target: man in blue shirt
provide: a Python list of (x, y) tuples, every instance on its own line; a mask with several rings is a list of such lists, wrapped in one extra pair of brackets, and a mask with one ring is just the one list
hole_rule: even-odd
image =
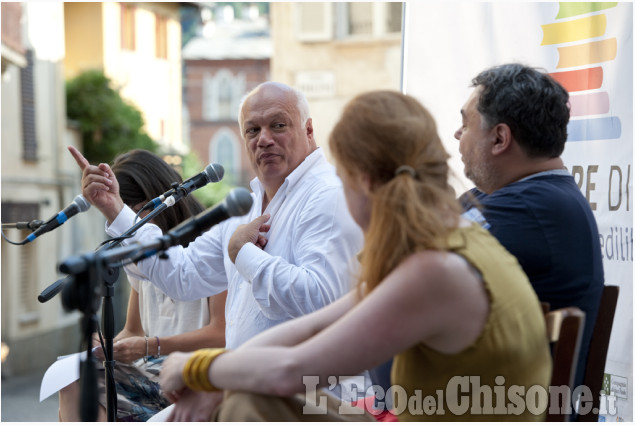
[(586, 314), (584, 331), (576, 374), (576, 386), (582, 384), (589, 345), (604, 285), (604, 278), (597, 224), (588, 203), (560, 158), (565, 146), (569, 118), (568, 93), (548, 75), (520, 64), (507, 64), (485, 70), (472, 80), (474, 90), (461, 110), (462, 126), (456, 133), (466, 176), (477, 186), (461, 196), (465, 216), (481, 223), (516, 257), (528, 276), (540, 300), (550, 304), (551, 310), (576, 305)]

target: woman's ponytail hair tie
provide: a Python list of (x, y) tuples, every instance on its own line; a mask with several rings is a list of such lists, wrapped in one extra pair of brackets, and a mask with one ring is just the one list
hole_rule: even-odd
[(414, 168), (410, 166), (406, 165), (403, 165), (398, 167), (395, 171), (394, 175), (397, 176), (404, 173), (410, 174), (412, 178), (416, 178), (417, 174)]

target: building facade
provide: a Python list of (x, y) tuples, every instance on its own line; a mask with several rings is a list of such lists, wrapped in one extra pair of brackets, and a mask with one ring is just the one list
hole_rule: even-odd
[(123, 97), (141, 111), (145, 122), (145, 130), (151, 138), (159, 143), (163, 152), (185, 154), (189, 148), (182, 137), (181, 82), (181, 30), (179, 10), (179, 3), (165, 2), (105, 2), (101, 3), (81, 2), (64, 2), (64, 8), (66, 53), (64, 71), (65, 78), (69, 79), (86, 70), (93, 69), (102, 70), (112, 81)]
[[(64, 12), (62, 3), (2, 3), (2, 58), (1, 105), (2, 110), (1, 141), (1, 180), (3, 233), (13, 242), (23, 241), (32, 230), (12, 228), (11, 224), (49, 219), (68, 206), (81, 191), (80, 182), (81, 174), (65, 147), (69, 145), (78, 146), (80, 137), (66, 118), (63, 66), (64, 54)], [(1, 339), (10, 349), (2, 368), (3, 375), (25, 373), (51, 364), (58, 355), (76, 351), (79, 347), (78, 312), (64, 312), (59, 296), (46, 303), (38, 303), (38, 294), (64, 275), (57, 270), (58, 262), (71, 255), (94, 248), (101, 238), (94, 229), (104, 225), (98, 212), (90, 209), (58, 229), (21, 246), (12, 245), (3, 238), (1, 245), (2, 313)]]
[[(235, 20), (229, 23), (214, 20), (213, 24), (202, 28), (200, 36), (191, 40), (183, 49), (184, 71), (184, 100), (186, 115), (186, 133), (190, 135), (191, 147), (203, 162), (219, 162), (227, 168), (243, 167), (233, 184), (244, 185), (253, 175), (246, 160), (236, 122), (240, 97), (259, 83), (268, 80), (283, 82), (299, 89), (305, 93), (309, 102), (317, 143), (324, 148), (328, 157), (327, 139), (344, 106), (355, 94), (374, 89), (387, 89), (400, 90), (402, 53), (401, 45), (402, 3), (392, 2), (277, 2), (269, 4), (266, 27), (258, 27), (260, 21), (252, 19)], [(237, 159), (240, 151), (242, 160)]]
[(309, 102), (317, 143), (328, 152), (327, 141), (331, 130), (337, 121), (344, 105), (353, 97), (361, 92), (378, 89), (401, 90), (401, 52), (402, 2), (278, 2), (270, 4), (273, 48), (271, 64), (271, 79), (292, 85), (304, 92)]
[(214, 162), (222, 164), (225, 169), (225, 180), (233, 185), (246, 186), (254, 176), (245, 151), (237, 122), (240, 103), (244, 95), (260, 83), (269, 80), (272, 47), (267, 18), (258, 16), (251, 19), (234, 20), (231, 14), (229, 19), (220, 19), (207, 23), (199, 36), (189, 41), (183, 49), (184, 73), (184, 106), (187, 112), (187, 126), (192, 150), (203, 163)]
[[(53, 217), (71, 203), (81, 191), (81, 173), (66, 148), (71, 145), (82, 149), (79, 133), (66, 116), (65, 81), (87, 69), (101, 69), (116, 85), (123, 97), (142, 112), (148, 134), (161, 145), (164, 153), (184, 154), (189, 150), (182, 137), (180, 16), (178, 3), (10, 3), (2, 2), (2, 75), (1, 176), (3, 232), (11, 242), (21, 242), (31, 231), (11, 228), (11, 224)], [(16, 246), (3, 239), (1, 244), (2, 276), (2, 340), (9, 348), (9, 354), (3, 362), (2, 375), (22, 374), (45, 368), (56, 360), (57, 356), (79, 351), (81, 338), (79, 324), (82, 314), (75, 310), (65, 311), (60, 294), (44, 304), (38, 301), (38, 294), (65, 275), (58, 270), (58, 264), (69, 257), (94, 250), (107, 236), (103, 230), (104, 219), (96, 209), (91, 208), (57, 229), (24, 245)], [(120, 330), (125, 320), (128, 286), (124, 279), (115, 286), (115, 327)]]

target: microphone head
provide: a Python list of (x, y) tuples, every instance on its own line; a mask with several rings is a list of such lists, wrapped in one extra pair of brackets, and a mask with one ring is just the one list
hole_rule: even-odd
[(208, 178), (208, 182), (215, 183), (221, 181), (224, 175), (224, 169), (222, 165), (217, 163), (213, 163), (208, 165), (205, 169), (205, 173)]
[(77, 205), (79, 209), (79, 212), (83, 212), (87, 211), (90, 207), (90, 203), (81, 195), (77, 195), (74, 199), (73, 203)]
[(253, 199), (249, 192), (244, 188), (239, 187), (231, 190), (227, 196), (225, 201), (226, 209), (227, 213), (231, 216), (239, 216), (247, 214), (251, 208), (253, 203)]

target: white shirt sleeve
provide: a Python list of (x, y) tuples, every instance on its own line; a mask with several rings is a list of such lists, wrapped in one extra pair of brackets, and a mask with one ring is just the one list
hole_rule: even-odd
[[(215, 226), (200, 236), (186, 248), (179, 245), (173, 247), (166, 251), (168, 258), (164, 260), (158, 256), (153, 256), (140, 261), (136, 264), (130, 264), (125, 267), (127, 273), (136, 278), (150, 281), (171, 298), (184, 301), (192, 301), (214, 295), (227, 289), (227, 281), (223, 260), (222, 238), (219, 232), (219, 226)], [(110, 236), (117, 236), (123, 233), (133, 225), (135, 213), (125, 205), (123, 209), (106, 230)], [(125, 240), (122, 245), (128, 244), (140, 241), (150, 241), (163, 235), (160, 228), (154, 224), (148, 223), (138, 229), (134, 237)]]
[(280, 256), (274, 256), (250, 243), (243, 246), (237, 256), (235, 264), (238, 271), (247, 282), (251, 283), (253, 295), (267, 319), (282, 320), (301, 316), (323, 307), (350, 291), (353, 276), (351, 272), (356, 270), (356, 257), (362, 245), (363, 235), (360, 229), (349, 214), (343, 192), (339, 186), (329, 186), (317, 191), (308, 202), (297, 205), (301, 212), (295, 222), (284, 223), (290, 228), (290, 240), (285, 242), (291, 246), (293, 263)]

